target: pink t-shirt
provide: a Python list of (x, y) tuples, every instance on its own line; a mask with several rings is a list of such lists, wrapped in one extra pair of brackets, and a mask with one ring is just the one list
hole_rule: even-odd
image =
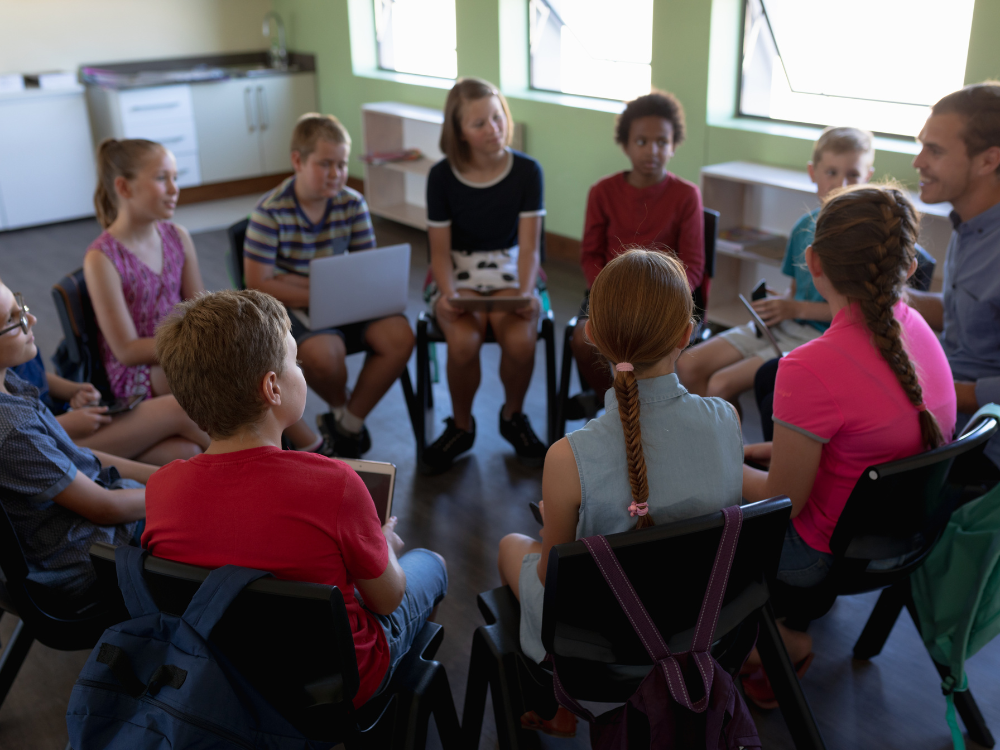
[[(856, 482), (867, 467), (924, 452), (917, 411), (875, 345), (859, 309), (855, 305), (838, 312), (825, 334), (797, 348), (779, 362), (774, 396), (773, 421), (824, 443), (821, 458), (809, 500), (792, 523), (802, 539), (815, 550), (830, 553), (829, 540)], [(916, 370), (926, 406), (935, 415), (945, 439), (950, 440), (956, 421), (956, 397), (951, 370), (938, 339), (921, 316), (900, 301), (893, 312), (902, 329), (903, 344)]]

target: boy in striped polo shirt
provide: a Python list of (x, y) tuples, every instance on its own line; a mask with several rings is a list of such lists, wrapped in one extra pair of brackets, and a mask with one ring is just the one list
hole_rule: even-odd
[[(301, 116), (292, 134), (291, 159), (295, 174), (262, 198), (251, 215), (244, 247), (244, 272), (247, 286), (270, 294), (290, 308), (309, 308), (309, 262), (315, 258), (375, 248), (376, 242), (366, 203), (361, 194), (346, 186), (351, 139), (343, 125), (334, 116), (309, 113)], [(309, 330), (295, 315), (291, 315), (292, 329), (306, 381), (331, 407), (330, 412), (319, 416), (316, 423), (338, 457), (358, 458), (372, 446), (363, 420), (405, 368), (415, 342), (411, 327), (403, 314), (321, 330)], [(366, 348), (366, 360), (353, 392), (347, 397), (345, 356), (348, 349)]]

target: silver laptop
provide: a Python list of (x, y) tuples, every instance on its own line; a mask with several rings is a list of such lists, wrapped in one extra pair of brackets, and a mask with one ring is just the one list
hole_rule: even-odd
[(742, 294), (738, 294), (739, 298), (749, 312), (756, 326), (769, 341), (773, 348), (778, 358), (783, 357), (785, 353), (780, 348), (775, 337), (748, 300)]
[[(411, 248), (408, 243), (314, 259), (310, 263), (310, 305), (306, 324), (312, 331), (376, 319), (404, 312), (407, 307)], [(295, 311), (300, 318), (305, 317)]]

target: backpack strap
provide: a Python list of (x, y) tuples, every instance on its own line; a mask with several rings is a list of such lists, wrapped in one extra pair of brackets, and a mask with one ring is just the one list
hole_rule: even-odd
[(709, 652), (711, 647), (738, 542), (742, 524), (742, 511), (739, 505), (723, 508), (724, 520), (723, 532), (716, 555), (708, 585), (699, 615), (691, 648), (692, 652)]
[(148, 551), (129, 545), (123, 545), (116, 548), (115, 553), (116, 570), (120, 589), (126, 606), (130, 615), (133, 619), (158, 613), (160, 610), (148, 588), (143, 574), (144, 564)]
[(226, 565), (211, 572), (194, 595), (182, 617), (203, 639), (208, 640), (212, 630), (225, 613), (231, 603), (248, 584), (270, 574), (263, 571), (231, 565)]

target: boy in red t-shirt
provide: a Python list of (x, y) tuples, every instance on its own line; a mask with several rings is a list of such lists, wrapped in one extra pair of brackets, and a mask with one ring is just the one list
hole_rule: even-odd
[(231, 564), (268, 571), (278, 578), (334, 585), (342, 591), (353, 634), (361, 683), (353, 704), (358, 707), (387, 685), (393, 671), (447, 590), (447, 574), (443, 557), (419, 548), (396, 560), (404, 542), (394, 533), (395, 517), (381, 528), (373, 502), (360, 477), (342, 462), (316, 454), (281, 450), (281, 432), (302, 418), (307, 390), (285, 308), (271, 296), (255, 290), (215, 292), (184, 302), (156, 331), (156, 353), (179, 404), (212, 439), (208, 450), (193, 459), (174, 461), (153, 474), (146, 488), (146, 526), (141, 542), (154, 556), (210, 568)]
[[(689, 285), (692, 290), (700, 288), (704, 280), (704, 222), (701, 196), (697, 186), (668, 172), (667, 165), (685, 136), (684, 109), (673, 94), (655, 90), (628, 103), (616, 122), (615, 139), (631, 162), (631, 170), (607, 176), (592, 186), (589, 192), (581, 251), (581, 261), (589, 290), (598, 274), (611, 259), (635, 244), (671, 252), (685, 265)], [(607, 366), (584, 336), (583, 324), (576, 326), (571, 344), (582, 378), (594, 389), (596, 398), (593, 405), (571, 400), (566, 418), (579, 419), (604, 405), (604, 394), (611, 384)], [(581, 306), (580, 316), (588, 314), (586, 296)]]

